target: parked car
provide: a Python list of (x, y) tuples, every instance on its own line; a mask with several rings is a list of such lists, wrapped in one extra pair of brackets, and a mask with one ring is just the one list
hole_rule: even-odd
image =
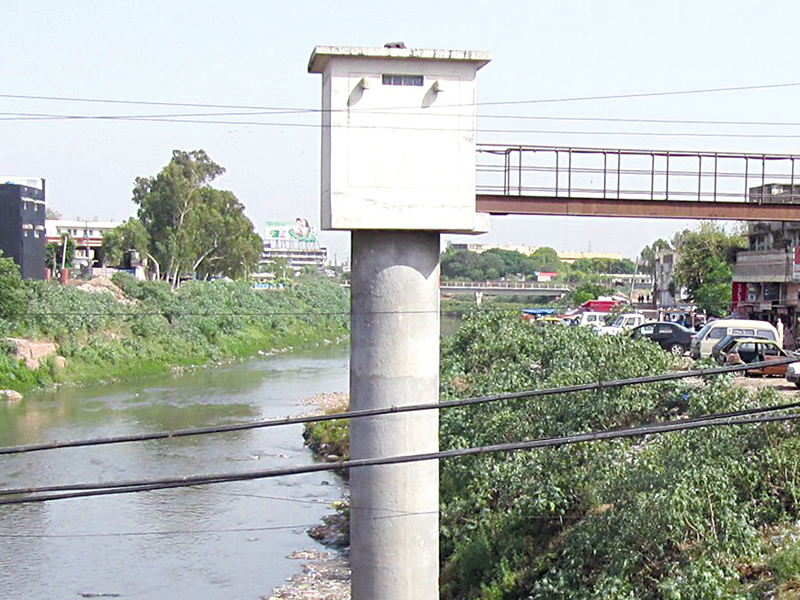
[(595, 329), (599, 334), (604, 335), (608, 334), (615, 335), (631, 329), (644, 323), (648, 320), (645, 315), (638, 313), (624, 313), (617, 316), (613, 323), (611, 325), (603, 326), (596, 326)]
[(643, 338), (649, 339), (657, 343), (665, 350), (676, 356), (682, 356), (689, 348), (694, 332), (677, 323), (671, 322), (652, 322), (640, 325), (632, 329), (630, 334), (634, 339)]
[(785, 377), (787, 381), (795, 384), (800, 389), (800, 362), (795, 362), (789, 364), (786, 369)]
[(696, 360), (709, 357), (714, 346), (723, 338), (729, 335), (744, 337), (762, 338), (775, 341), (780, 345), (781, 341), (776, 328), (766, 321), (739, 319), (720, 319), (708, 323), (696, 334), (692, 340), (690, 348), (691, 357)]
[[(783, 349), (776, 341), (759, 338), (742, 338), (734, 336), (726, 336), (712, 349), (712, 355), (719, 364), (726, 365), (737, 365), (768, 361), (775, 361), (785, 358), (795, 358), (800, 359), (800, 354)], [(747, 370), (746, 375), (771, 375), (786, 376), (789, 363), (769, 365)]]
[(605, 325), (605, 319), (609, 313), (593, 311), (585, 311), (577, 314), (574, 323), (582, 326), (587, 325), (592, 327)]

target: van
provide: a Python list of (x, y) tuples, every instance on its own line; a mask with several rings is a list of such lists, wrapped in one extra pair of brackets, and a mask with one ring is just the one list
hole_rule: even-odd
[(587, 325), (593, 327), (605, 326), (605, 319), (609, 313), (592, 311), (585, 311), (576, 315), (576, 324), (581, 325)]
[(720, 319), (706, 324), (693, 338), (690, 345), (690, 354), (693, 359), (705, 358), (709, 357), (715, 344), (728, 335), (740, 337), (756, 337), (775, 341), (779, 344), (783, 344), (778, 332), (774, 326), (765, 321), (738, 319)]

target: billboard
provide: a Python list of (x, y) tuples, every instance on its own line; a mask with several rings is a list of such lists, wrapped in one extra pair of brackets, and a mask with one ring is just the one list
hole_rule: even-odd
[(297, 218), (293, 221), (266, 221), (266, 240), (278, 240), (286, 242), (317, 243), (317, 234), (306, 219), (302, 218)]

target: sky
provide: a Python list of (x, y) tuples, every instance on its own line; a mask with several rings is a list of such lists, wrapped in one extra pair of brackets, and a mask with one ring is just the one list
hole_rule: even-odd
[[(0, 4), (0, 122), (0, 175), (45, 177), (47, 204), (67, 218), (122, 220), (137, 214), (131, 196), (135, 178), (154, 176), (168, 163), (173, 150), (202, 149), (227, 170), (213, 185), (233, 191), (262, 236), (265, 221), (304, 218), (319, 226), (320, 152), (320, 76), (306, 72), (309, 56), (316, 45), (375, 46), (402, 40), (407, 47), (490, 51), (494, 59), (478, 73), (478, 142), (586, 147), (774, 153), (792, 153), (800, 150), (800, 76), (798, 72), (800, 3), (789, 1), (619, 0), (503, 1), (264, 0), (71, 0), (8, 0)], [(553, 247), (561, 251), (617, 252), (634, 259), (644, 246), (698, 223), (676, 220), (509, 216), (492, 218), (490, 233), (477, 236), (443, 236), (446, 240)], [(338, 264), (349, 257), (349, 233), (321, 232), (320, 240)], [(756, 86), (780, 87), (672, 95), (662, 93)], [(634, 98), (577, 100), (619, 95), (642, 95)]]

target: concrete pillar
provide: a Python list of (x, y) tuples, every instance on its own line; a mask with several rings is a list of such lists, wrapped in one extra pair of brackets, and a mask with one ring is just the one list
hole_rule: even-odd
[[(351, 290), (351, 353), (350, 376), (351, 408), (355, 410), (437, 402), (439, 390), (439, 234), (430, 232), (357, 230), (352, 233)], [(351, 470), (351, 551), (353, 600), (438, 600), (438, 527), (439, 477), (437, 460), (417, 463), (358, 468)], [(350, 424), (350, 447), (352, 459), (394, 456), (438, 451), (438, 414), (436, 410), (357, 419)]]

